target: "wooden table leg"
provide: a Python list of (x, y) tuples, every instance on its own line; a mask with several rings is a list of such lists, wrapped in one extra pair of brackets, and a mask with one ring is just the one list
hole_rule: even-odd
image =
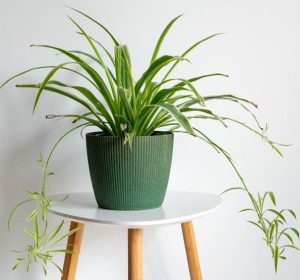
[(143, 278), (143, 229), (128, 229), (128, 280), (142, 280)]
[(199, 259), (198, 256), (196, 243), (193, 226), (192, 222), (186, 222), (181, 224), (185, 247), (187, 258), (191, 280), (200, 280), (204, 279), (202, 277)]
[(70, 254), (66, 253), (65, 256), (63, 269), (63, 273), (61, 279), (62, 280), (73, 280), (75, 279), (77, 264), (78, 262), (80, 249), (83, 233), (84, 228), (84, 224), (72, 221), (71, 222), (70, 227), (70, 231), (76, 228), (81, 228), (73, 234), (68, 237), (67, 245), (67, 249), (69, 250), (73, 250), (75, 254)]

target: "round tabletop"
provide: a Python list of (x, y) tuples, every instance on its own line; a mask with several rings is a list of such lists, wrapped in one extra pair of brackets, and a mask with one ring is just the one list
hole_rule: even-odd
[(221, 205), (222, 201), (221, 197), (210, 193), (168, 191), (166, 195), (163, 205), (158, 208), (148, 210), (132, 211), (120, 211), (103, 209), (98, 207), (93, 193), (76, 193), (53, 195), (49, 196), (49, 199), (52, 200), (52, 204), (48, 211), (56, 215), (68, 218), (75, 221), (99, 223), (99, 224), (108, 225), (121, 226), (131, 228), (139, 228), (148, 226), (172, 224), (181, 223), (193, 220), (208, 214), (219, 207)]

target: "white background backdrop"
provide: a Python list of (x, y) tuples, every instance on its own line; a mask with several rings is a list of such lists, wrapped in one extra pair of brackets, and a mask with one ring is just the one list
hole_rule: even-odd
[[(0, 0), (0, 82), (16, 73), (34, 66), (53, 64), (62, 59), (47, 50), (29, 48), (30, 43), (47, 43), (71, 49), (88, 48), (85, 42), (74, 33), (75, 29), (67, 19), (65, 14), (72, 14), (62, 5), (67, 4), (83, 10), (103, 22), (129, 47), (136, 76), (140, 75), (147, 65), (155, 42), (166, 23), (177, 14), (185, 14), (167, 38), (162, 51), (177, 55), (198, 39), (216, 32), (224, 32), (228, 34), (208, 42), (189, 56), (193, 63), (180, 69), (177, 74), (194, 76), (200, 73), (224, 72), (230, 75), (229, 79), (216, 78), (199, 83), (199, 87), (204, 94), (234, 93), (255, 101), (260, 105), (257, 114), (262, 121), (267, 120), (271, 127), (269, 133), (276, 140), (294, 144), (284, 150), (285, 158), (281, 159), (261, 140), (234, 125), (227, 129), (217, 125), (199, 123), (206, 131), (231, 152), (250, 187), (254, 192), (273, 189), (279, 197), (279, 206), (294, 208), (300, 215), (299, 166), (299, 107), (300, 19), (299, 15), (300, 3), (296, 0), (279, 1), (275, 0), (254, 1), (227, 0), (161, 1), (156, 0), (100, 1), (36, 1)], [(0, 274), (2, 280), (44, 280), (42, 270), (35, 266), (28, 274), (22, 269), (15, 272), (11, 271), (15, 256), (10, 249), (19, 249), (26, 245), (26, 239), (20, 229), (24, 223), (23, 209), (16, 216), (12, 233), (7, 233), (6, 222), (9, 211), (17, 202), (25, 198), (24, 190), (38, 189), (41, 173), (36, 161), (40, 152), (46, 153), (55, 140), (70, 126), (69, 121), (55, 122), (44, 120), (45, 113), (79, 112), (78, 106), (57, 96), (43, 95), (37, 114), (31, 115), (34, 93), (18, 90), (11, 84), (0, 91), (0, 248)], [(288, 261), (280, 266), (278, 274), (274, 275), (272, 260), (257, 230), (245, 222), (248, 216), (236, 213), (243, 207), (249, 206), (249, 202), (240, 192), (225, 195), (223, 209), (195, 223), (204, 276), (208, 280), (253, 280), (298, 280), (300, 255), (291, 251)], [(176, 136), (172, 169), (169, 185), (170, 189), (212, 192), (217, 194), (226, 188), (237, 184), (238, 180), (224, 159), (204, 144), (188, 136)], [(127, 279), (126, 230), (88, 225), (86, 229), (78, 271), (78, 280), (95, 279), (116, 280)], [(189, 278), (179, 225), (145, 230), (145, 280), (184, 280)], [(57, 175), (49, 180), (49, 193), (76, 191), (91, 191), (84, 141), (76, 133), (64, 141), (57, 153), (51, 166)], [(233, 106), (219, 106), (215, 108), (221, 113), (231, 113), (235, 116), (249, 121), (249, 117)], [(104, 43), (108, 43), (107, 37), (94, 26), (81, 19), (82, 23)], [(38, 82), (45, 74), (35, 72), (21, 78), (17, 82)], [(59, 273), (53, 268), (49, 268), (48, 279), (59, 279)], [(52, 222), (58, 222), (57, 217), (51, 217)], [(69, 75), (65, 75), (66, 80), (73, 81)], [(62, 258), (58, 256), (57, 261), (62, 263)]]

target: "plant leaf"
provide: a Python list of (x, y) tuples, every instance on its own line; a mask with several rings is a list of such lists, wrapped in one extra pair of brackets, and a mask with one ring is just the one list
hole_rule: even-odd
[(273, 251), (273, 255), (274, 261), (275, 272), (277, 272), (278, 268), (278, 260), (279, 256), (278, 251), (278, 246), (275, 246)]
[(235, 190), (241, 190), (245, 191), (246, 190), (241, 187), (233, 187), (228, 189), (227, 189), (222, 192), (221, 195), (222, 195), (228, 192)]
[(74, 11), (75, 11), (80, 14), (92, 21), (102, 28), (109, 36), (113, 41), (116, 44), (114, 45), (119, 45), (119, 42), (117, 40), (107, 28), (99, 22), (94, 19), (88, 15), (84, 13), (79, 10), (76, 9), (69, 6), (65, 6), (68, 8)]
[(37, 209), (34, 209), (32, 212), (26, 219), (28, 221), (35, 217), (38, 213)]
[(271, 200), (274, 205), (275, 207), (276, 205), (276, 200), (275, 196), (273, 192), (268, 192), (268, 194)]
[(163, 41), (166, 36), (168, 32), (172, 26), (182, 15), (178, 15), (180, 16), (177, 16), (170, 21), (164, 29), (159, 38), (156, 45), (153, 53), (152, 56), (150, 64), (152, 64), (156, 59), (158, 54)]
[(194, 131), (190, 124), (188, 120), (174, 105), (166, 103), (162, 103), (157, 105), (159, 106), (165, 110), (173, 116), (173, 118), (177, 120), (178, 122), (189, 134), (194, 135), (195, 135)]
[(286, 220), (284, 216), (278, 211), (274, 209), (268, 209), (265, 211), (271, 212), (277, 215), (282, 221), (286, 222)]
[(21, 206), (29, 202), (33, 201), (33, 199), (28, 199), (30, 200), (26, 200), (19, 203), (14, 207), (10, 213), (8, 220), (7, 226), (8, 224), (8, 229), (10, 232), (10, 227), (12, 218), (16, 210)]

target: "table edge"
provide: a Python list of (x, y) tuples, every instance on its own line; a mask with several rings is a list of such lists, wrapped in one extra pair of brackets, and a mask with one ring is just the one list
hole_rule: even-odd
[[(164, 225), (179, 224), (191, 221), (202, 217), (209, 214), (214, 211), (221, 207), (223, 200), (221, 196), (210, 193), (198, 192), (193, 191), (189, 192), (179, 191), (168, 191), (173, 192), (196, 193), (209, 194), (214, 196), (219, 199), (218, 205), (208, 210), (198, 213), (187, 215), (181, 218), (175, 217), (177, 218), (170, 218), (165, 220), (145, 221), (131, 222), (125, 221), (127, 222), (117, 221), (97, 220), (90, 218), (83, 218), (69, 214), (65, 214), (54, 210), (49, 207), (48, 212), (54, 215), (62, 217), (69, 219), (73, 221), (84, 222), (103, 225), (104, 226), (113, 226), (118, 227), (135, 228), (139, 228), (155, 226)], [(51, 196), (64, 195), (68, 194), (55, 194), (48, 196), (51, 200)], [(80, 193), (92, 193), (90, 192), (75, 192), (68, 195)]]

